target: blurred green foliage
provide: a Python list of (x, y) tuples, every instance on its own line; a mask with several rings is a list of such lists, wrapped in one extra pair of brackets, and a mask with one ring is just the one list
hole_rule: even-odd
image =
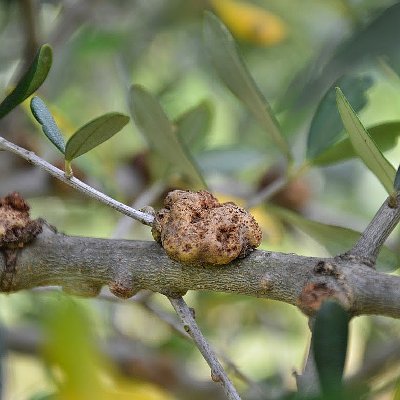
[[(24, 68), (19, 65), (31, 65), (27, 55), (43, 41), (51, 44), (55, 55), (50, 75), (39, 91), (66, 140), (80, 131), (80, 143), (71, 150), (69, 161), (83, 148), (91, 151), (75, 161), (74, 174), (124, 202), (134, 202), (161, 180), (167, 189), (209, 186), (222, 199), (245, 203), (281, 176), (292, 180), (285, 190), (252, 210), (264, 229), (264, 248), (310, 255), (335, 254), (349, 248), (386, 196), (377, 179), (355, 157), (385, 154), (390, 163), (397, 166), (400, 153), (398, 146), (400, 98), (398, 35), (400, 28), (400, 4), (387, 0), (306, 0), (295, 3), (291, 0), (193, 1), (180, 0), (71, 2), (57, 1), (37, 1), (30, 16), (23, 2), (0, 1), (1, 36), (5, 45), (0, 47), (0, 87), (5, 92), (17, 82)], [(124, 352), (145, 359), (159, 358), (183, 368), (196, 382), (209, 380), (209, 370), (194, 348), (138, 304), (115, 305), (101, 301), (74, 300), (38, 292), (17, 294), (0, 298), (0, 316), (7, 329), (39, 327), (46, 338), (40, 360), (26, 367), (27, 383), (20, 379), (26, 360), (23, 356), (10, 357), (7, 364), (5, 399), (64, 398), (126, 398), (145, 399), (194, 398), (195, 385), (178, 389), (164, 369), (153, 374), (137, 364), (121, 372), (95, 343), (124, 338), (129, 343)], [(292, 307), (269, 301), (215, 293), (195, 293), (187, 296), (207, 337), (251, 379), (233, 373), (234, 379), (245, 398), (284, 398), (295, 391), (291, 368), (301, 369), (308, 332), (305, 317)], [(120, 217), (103, 206), (94, 203), (45, 178), (34, 182), (32, 193), (21, 185), (18, 162), (7, 163), (7, 180), (1, 175), (0, 195), (15, 189), (31, 197), (32, 213), (41, 216), (68, 234), (111, 237)], [(61, 166), (60, 154), (41, 139), (26, 102), (19, 108), (13, 109), (39, 87), (48, 71), (28, 82), (22, 73), (23, 95), (10, 95), (0, 107), (1, 120), (1, 134)], [(352, 322), (347, 367), (349, 375), (370, 360), (369, 347), (380, 348), (390, 339), (399, 339), (398, 321), (362, 318)], [(94, 132), (76, 128), (111, 110), (132, 113), (135, 122), (102, 145), (111, 135), (102, 129), (88, 147), (81, 145)], [(383, 371), (375, 381), (369, 382), (365, 398), (375, 398), (376, 393), (392, 394), (396, 378)], [(398, 256), (386, 248), (380, 265), (390, 271), (398, 267)], [(124, 233), (127, 238), (150, 239), (148, 229), (134, 225)], [(354, 146), (354, 132), (372, 138), (367, 149)], [(150, 301), (166, 314), (171, 311), (163, 297), (155, 294)], [(347, 98), (338, 99), (344, 128), (334, 101), (334, 85), (342, 88)], [(389, 245), (398, 251), (399, 239), (395, 232)], [(156, 196), (149, 201), (158, 207), (162, 199)], [(382, 175), (374, 166), (370, 168), (378, 177)], [(360, 123), (349, 128), (349, 119)], [(345, 139), (344, 127), (351, 138)], [(28, 30), (27, 19), (33, 24)]]

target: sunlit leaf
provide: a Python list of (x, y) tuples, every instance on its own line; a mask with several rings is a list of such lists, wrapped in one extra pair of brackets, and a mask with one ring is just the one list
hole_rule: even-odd
[(14, 89), (3, 101), (0, 105), (0, 119), (8, 113), (19, 104), (21, 103), (39, 88), (45, 80), (51, 67), (52, 61), (52, 50), (49, 45), (45, 44), (39, 50), (29, 68), (21, 78)]
[(395, 177), (395, 170), (393, 167), (384, 156), (371, 138), (366, 130), (361, 123), (351, 106), (346, 99), (341, 90), (336, 88), (338, 108), (345, 128), (348, 133), (354, 149), (364, 163), (375, 175), (390, 195), (393, 191), (393, 184)]
[(71, 136), (66, 145), (65, 150), (65, 159), (70, 161), (91, 150), (109, 139), (121, 130), (129, 121), (129, 116), (114, 112), (105, 114), (89, 122), (83, 126)]
[(158, 153), (160, 157), (175, 168), (179, 172), (190, 180), (197, 188), (205, 188), (206, 185), (198, 169), (184, 145), (179, 141), (171, 123), (158, 101), (144, 88), (139, 85), (132, 85), (130, 93), (130, 106), (134, 121), (139, 129), (148, 141), (149, 145)]
[(217, 17), (210, 13), (206, 13), (204, 27), (204, 38), (207, 49), (213, 63), (220, 78), (236, 97), (244, 103), (253, 114), (267, 133), (269, 137), (286, 157), (290, 159), (291, 155), (286, 139), (282, 136), (279, 125), (268, 103), (257, 87), (253, 79), (249, 73), (237, 50), (233, 39), (229, 31)]
[(238, 39), (261, 45), (267, 46), (277, 44), (286, 38), (286, 30), (285, 25), (279, 17), (269, 12), (265, 8), (246, 2), (231, 0), (211, 0), (211, 3), (216, 12), (232, 33)]
[[(325, 224), (307, 219), (300, 215), (291, 211), (275, 206), (269, 205), (268, 208), (270, 212), (276, 215), (286, 222), (296, 227), (311, 237), (325, 247), (328, 252), (333, 256), (342, 254), (350, 249), (359, 240), (361, 233), (351, 229), (333, 225)], [(383, 246), (379, 254), (377, 262), (377, 269), (384, 271), (394, 271), (399, 265), (399, 259), (395, 252), (384, 246)]]
[(210, 130), (212, 115), (210, 104), (208, 102), (204, 101), (198, 105), (190, 109), (183, 114), (175, 121), (176, 133), (180, 141), (184, 143), (187, 148), (192, 152), (203, 150), (205, 148), (207, 136)]
[(46, 341), (42, 349), (42, 353), (46, 362), (50, 366), (57, 366), (63, 373), (64, 378), (59, 384), (59, 399), (72, 399), (82, 400), (90, 398), (104, 399), (103, 388), (100, 378), (100, 374), (108, 365), (98, 352), (95, 346), (91, 321), (88, 314), (80, 304), (65, 296), (49, 299), (46, 303), (46, 312), (42, 313), (41, 318), (42, 327), (46, 336)]
[(345, 76), (334, 84), (326, 93), (322, 99), (313, 117), (310, 128), (307, 141), (307, 159), (314, 159), (338, 141), (344, 135), (342, 122), (336, 106), (336, 99), (335, 86), (340, 86), (357, 112), (361, 110), (367, 103), (366, 91), (372, 86), (373, 80), (368, 76)]
[[(400, 135), (400, 121), (394, 121), (380, 124), (369, 128), (367, 128), (369, 135), (382, 152), (392, 149), (397, 144), (398, 138)], [(349, 136), (338, 142), (311, 161), (313, 165), (322, 166), (344, 161), (352, 158), (357, 157)]]
[(342, 380), (347, 351), (348, 331), (349, 316), (345, 309), (335, 301), (329, 300), (323, 303), (316, 315), (313, 328), (313, 352), (322, 392), (327, 399), (340, 399), (342, 394)]
[(31, 110), (33, 115), (37, 121), (41, 124), (43, 132), (59, 151), (64, 154), (65, 150), (65, 144), (64, 139), (52, 115), (48, 109), (43, 101), (38, 97), (33, 97), (30, 104)]

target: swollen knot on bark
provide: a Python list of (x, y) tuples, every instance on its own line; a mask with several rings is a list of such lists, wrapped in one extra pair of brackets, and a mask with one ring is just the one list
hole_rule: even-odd
[(0, 282), (2, 291), (12, 290), (12, 281), (15, 271), (18, 250), (31, 241), (42, 231), (43, 220), (39, 219), (31, 220), (29, 214), (29, 206), (19, 193), (14, 192), (0, 199), (0, 248), (5, 260), (5, 268), (0, 277)]
[(338, 265), (331, 260), (320, 260), (315, 266), (313, 271), (314, 276), (311, 282), (309, 281), (303, 288), (297, 300), (297, 305), (302, 312), (308, 316), (313, 316), (319, 309), (324, 301), (330, 299), (336, 300), (340, 304), (347, 310), (350, 310), (352, 302), (352, 294), (351, 289), (348, 285), (343, 274), (342, 274)]
[(206, 191), (195, 192), (176, 190), (167, 195), (164, 202), (165, 207), (156, 213), (152, 231), (154, 239), (162, 245), (170, 258), (180, 262), (195, 265), (220, 265), (227, 264), (237, 258), (244, 258), (261, 243), (262, 233), (260, 228), (253, 216), (244, 209), (231, 202), (221, 203), (210, 193)]

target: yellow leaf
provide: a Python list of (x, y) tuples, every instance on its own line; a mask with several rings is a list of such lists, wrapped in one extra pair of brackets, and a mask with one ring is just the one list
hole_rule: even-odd
[(210, 0), (213, 7), (217, 14), (229, 29), (233, 35), (238, 39), (260, 45), (269, 46), (282, 42), (286, 36), (286, 27), (283, 21), (277, 16), (260, 7), (249, 3), (232, 0)]
[(131, 399), (140, 400), (173, 400), (172, 396), (162, 389), (153, 384), (134, 381), (129, 381), (125, 379), (122, 379), (117, 382), (117, 386), (115, 390), (111, 390), (107, 391), (107, 400), (133, 400)]

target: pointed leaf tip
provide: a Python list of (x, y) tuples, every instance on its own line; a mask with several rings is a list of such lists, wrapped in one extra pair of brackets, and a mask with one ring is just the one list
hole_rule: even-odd
[(44, 44), (40, 48), (35, 57), (31, 65), (18, 82), (15, 88), (3, 101), (0, 105), (0, 118), (4, 117), (7, 114), (14, 108), (25, 100), (40, 87), (45, 80), (50, 70), (52, 62), (52, 49), (48, 44)]
[(394, 187), (395, 191), (399, 192), (400, 190), (400, 164), (397, 170), (394, 183)]
[(115, 112), (108, 113), (92, 120), (80, 128), (71, 136), (66, 145), (65, 152), (65, 156), (66, 160), (71, 161), (96, 147), (112, 137), (117, 133), (129, 122), (130, 118), (123, 114)]
[(285, 155), (288, 160), (292, 160), (292, 155), (288, 144), (285, 137), (282, 135), (279, 124), (273, 113), (269, 104), (258, 88), (254, 80), (249, 72), (236, 47), (234, 39), (226, 26), (212, 13), (206, 11), (204, 22), (204, 41), (211, 60), (220, 78), (231, 92), (245, 105), (258, 121), (269, 137), (281, 152)]
[(35, 118), (42, 126), (42, 130), (47, 137), (55, 146), (60, 152), (64, 154), (65, 150), (65, 144), (64, 139), (53, 117), (43, 101), (38, 97), (33, 97), (30, 102), (30, 106), (32, 113)]
[(393, 181), (394, 183), (396, 173), (393, 167), (384, 156), (374, 142), (360, 121), (358, 117), (344, 95), (340, 88), (336, 87), (336, 98), (339, 112), (344, 126), (350, 138), (352, 144), (355, 151), (365, 164), (375, 175), (390, 195), (393, 191)]

